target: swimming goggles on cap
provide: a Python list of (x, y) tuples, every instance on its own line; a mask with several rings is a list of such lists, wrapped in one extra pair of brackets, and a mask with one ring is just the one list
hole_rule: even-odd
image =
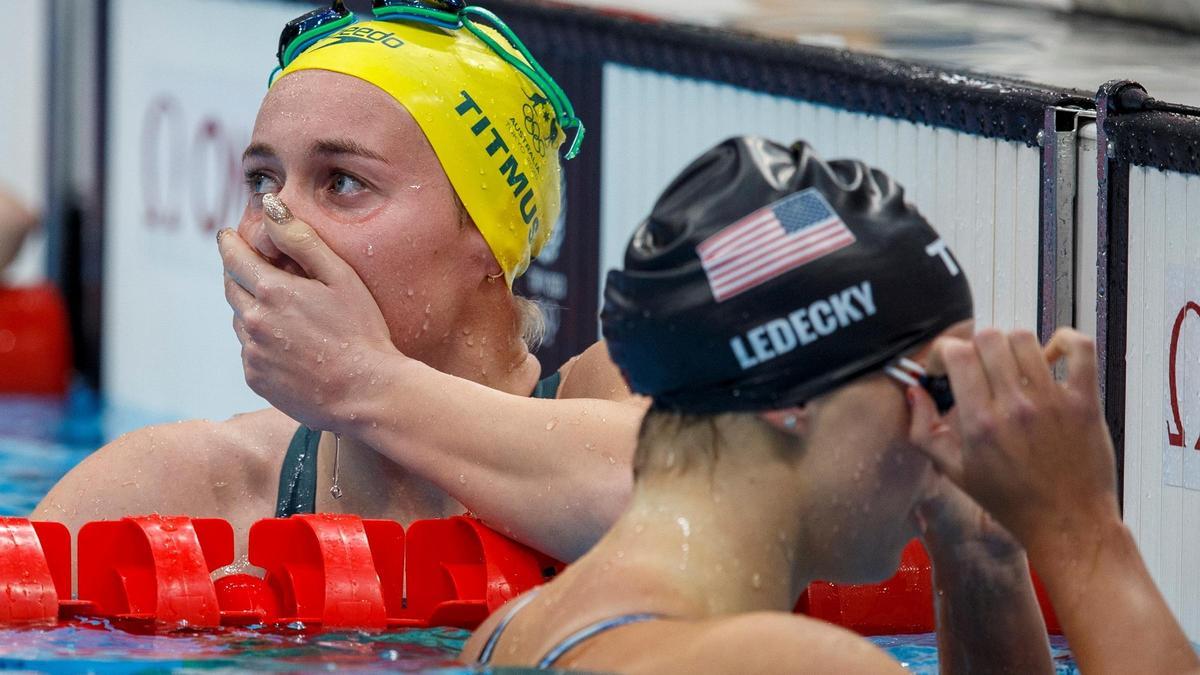
[(902, 357), (894, 361), (883, 369), (887, 375), (907, 386), (918, 386), (926, 390), (933, 400), (939, 413), (945, 415), (954, 405), (954, 400), (949, 380), (947, 376), (932, 376), (927, 373), (923, 366), (907, 358)]
[[(462, 0), (373, 0), (371, 12), (377, 20), (419, 22), (449, 30), (466, 29), (491, 49), (502, 59), (523, 74), (544, 92), (555, 112), (558, 124), (563, 130), (576, 129), (575, 135), (565, 154), (565, 159), (572, 159), (577, 154), (585, 132), (584, 125), (578, 118), (568, 97), (509, 27), (497, 16), (483, 7), (469, 6)], [(277, 72), (284, 70), (300, 54), (320, 40), (355, 22), (355, 16), (345, 5), (344, 0), (333, 0), (329, 7), (313, 10), (287, 23), (281, 32), (277, 54), (278, 64)], [(519, 56), (497, 42), (484, 26), (498, 33)]]

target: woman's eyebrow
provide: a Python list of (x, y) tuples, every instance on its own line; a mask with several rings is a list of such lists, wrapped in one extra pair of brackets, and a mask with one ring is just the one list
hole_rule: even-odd
[(274, 159), (277, 155), (273, 148), (265, 143), (252, 143), (247, 147), (242, 156), (243, 162), (251, 158)]
[(354, 155), (385, 163), (391, 163), (385, 156), (351, 139), (323, 139), (314, 143), (309, 152), (309, 156), (336, 155)]

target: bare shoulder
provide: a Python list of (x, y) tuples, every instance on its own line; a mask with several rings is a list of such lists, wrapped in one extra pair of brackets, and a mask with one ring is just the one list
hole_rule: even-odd
[(633, 396), (618, 368), (611, 359), (605, 342), (601, 340), (567, 362), (559, 371), (562, 378), (557, 398), (588, 398), (620, 401), (641, 402), (640, 397)]
[(197, 515), (222, 514), (220, 506), (232, 499), (251, 501), (275, 486), (270, 474), (277, 476), (283, 453), (297, 424), (273, 409), (236, 416), (223, 422), (198, 420), (151, 426), (125, 434), (90, 455), (58, 483), (36, 508), (33, 517), (60, 520), (70, 524), (134, 513), (165, 512)]
[[(905, 672), (896, 661), (860, 636), (839, 627), (807, 617), (776, 612), (756, 612), (702, 622), (665, 623), (657, 627), (648, 623), (645, 638), (661, 645), (656, 649), (636, 650), (628, 648), (621, 649), (621, 671), (633, 673), (683, 672), (737, 673), (788, 673), (807, 672), (870, 673)], [(631, 630), (628, 639), (639, 640)]]
[(719, 620), (711, 625), (704, 640), (702, 657), (711, 662), (722, 662), (743, 672), (795, 672), (799, 666), (811, 667), (814, 672), (863, 673), (904, 672), (899, 663), (859, 635), (838, 626), (805, 616), (776, 612), (756, 612)]

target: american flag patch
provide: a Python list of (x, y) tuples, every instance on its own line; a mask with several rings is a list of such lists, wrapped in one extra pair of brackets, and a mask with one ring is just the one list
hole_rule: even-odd
[(785, 273), (852, 244), (856, 241), (853, 234), (816, 188), (809, 188), (788, 196), (729, 225), (696, 247), (716, 302), (724, 301)]

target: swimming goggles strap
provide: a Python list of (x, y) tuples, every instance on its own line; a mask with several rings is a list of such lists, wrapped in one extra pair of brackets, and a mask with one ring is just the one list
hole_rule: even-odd
[[(448, 9), (439, 9), (421, 0), (380, 0), (376, 0), (372, 9), (375, 18), (387, 21), (417, 21), (450, 30), (466, 29), (478, 38), (503, 60), (523, 74), (544, 93), (555, 112), (558, 125), (562, 130), (575, 129), (574, 137), (565, 154), (565, 160), (573, 159), (578, 153), (586, 130), (566, 94), (533, 56), (516, 35), (498, 16), (483, 7), (465, 6), (458, 0), (450, 0), (442, 3)], [(278, 74), (302, 52), (319, 40), (354, 22), (354, 16), (346, 11), (341, 1), (335, 0), (329, 9), (314, 11), (289, 24), (289, 28), (302, 30), (285, 45), (281, 45), (278, 65), (271, 73), (268, 84), (273, 83)], [(512, 49), (501, 46), (484, 27), (499, 33)]]
[[(458, 14), (463, 26), (492, 49), (500, 57), (527, 77), (544, 92), (557, 113), (559, 126), (564, 130), (575, 129), (575, 135), (565, 155), (568, 160), (577, 155), (585, 133), (583, 122), (576, 116), (570, 100), (549, 74), (533, 56), (510, 28), (496, 15), (483, 7), (467, 6)], [(519, 58), (500, 45), (482, 29), (481, 25), (486, 25), (498, 32), (525, 60)]]

